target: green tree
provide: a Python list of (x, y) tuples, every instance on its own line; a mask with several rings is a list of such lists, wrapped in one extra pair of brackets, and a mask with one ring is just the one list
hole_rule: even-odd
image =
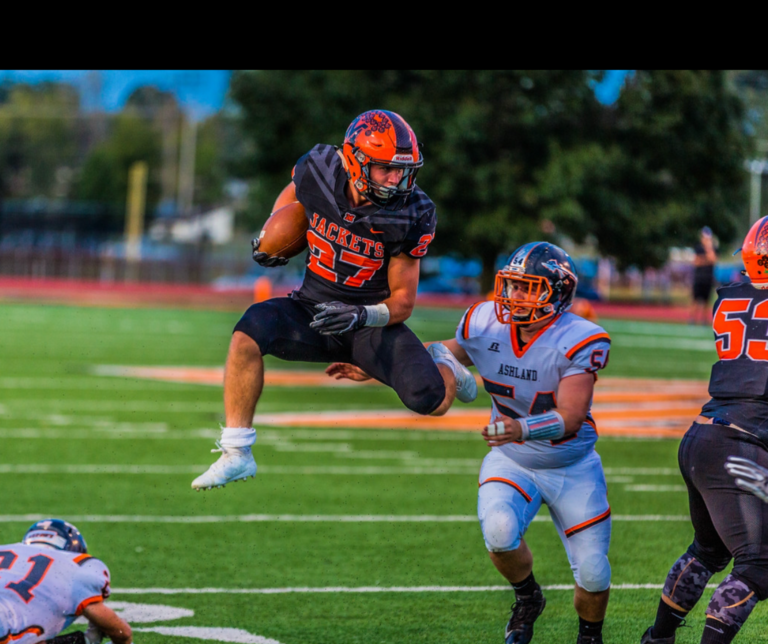
[(146, 202), (147, 213), (151, 213), (157, 204), (160, 196), (160, 141), (150, 122), (144, 118), (129, 112), (116, 115), (110, 123), (110, 134), (105, 142), (93, 148), (83, 166), (77, 188), (77, 198), (98, 202), (110, 206), (116, 218), (124, 218), (128, 186), (128, 175), (131, 165), (138, 160), (148, 162), (149, 168)]
[(667, 260), (669, 247), (695, 244), (700, 227), (708, 225), (726, 243), (747, 232), (747, 220), (745, 159), (751, 154), (751, 141), (745, 131), (745, 110), (741, 100), (728, 85), (725, 72), (719, 71), (637, 71), (615, 107), (605, 107), (594, 142), (562, 154), (554, 154), (544, 183), (548, 200), (544, 213), (557, 223), (561, 230), (578, 242), (593, 237), (601, 254), (614, 257), (620, 266), (658, 267)]
[(293, 163), (317, 142), (341, 144), (345, 128), (356, 114), (375, 108), (392, 109), (406, 118), (424, 144), (425, 165), (417, 181), (437, 204), (439, 220), (434, 248), (439, 252), (451, 251), (483, 260), (483, 287), (489, 289), (498, 257), (533, 239), (557, 239), (561, 233), (579, 242), (594, 238), (601, 253), (615, 257), (621, 266), (657, 266), (665, 261), (669, 247), (691, 242), (696, 230), (706, 223), (724, 240), (733, 238), (744, 203), (745, 174), (741, 165), (748, 151), (742, 103), (726, 84), (724, 72), (637, 72), (615, 107), (600, 106), (589, 86), (601, 74), (585, 71), (252, 71), (233, 74), (231, 96), (241, 109), (242, 128), (253, 143), (253, 152), (241, 172), (257, 178), (250, 227), (262, 224), (278, 191), (287, 183)]
[(68, 178), (79, 163), (78, 134), (80, 128), (79, 97), (75, 88), (65, 84), (46, 82), (37, 85), (17, 84), (4, 84), (0, 93), (0, 196), (22, 198), (67, 196)]

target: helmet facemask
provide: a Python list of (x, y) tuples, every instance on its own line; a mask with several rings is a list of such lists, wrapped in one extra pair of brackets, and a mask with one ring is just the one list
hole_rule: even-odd
[[(423, 163), (422, 159), (415, 163), (407, 163), (395, 162), (379, 159), (373, 159), (360, 150), (354, 152), (361, 169), (361, 175), (354, 183), (356, 189), (369, 201), (380, 208), (392, 210), (400, 209), (414, 189), (416, 176)], [(402, 177), (396, 185), (383, 185), (373, 180), (370, 175), (371, 168), (374, 164), (387, 168), (402, 169)]]
[[(538, 276), (522, 274), (506, 269), (501, 269), (496, 275), (494, 295), (495, 311), (498, 321), (503, 324), (512, 324), (518, 326), (525, 326), (548, 319), (554, 315), (555, 309), (551, 302), (553, 292), (549, 282), (546, 278)], [(528, 310), (526, 312), (514, 312), (520, 308)]]

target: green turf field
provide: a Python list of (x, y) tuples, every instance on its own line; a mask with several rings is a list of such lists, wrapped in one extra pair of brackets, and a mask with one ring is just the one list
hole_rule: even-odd
[[(258, 429), (259, 438), (254, 450), (260, 471), (255, 480), (204, 493), (191, 491), (190, 482), (218, 456), (210, 453), (222, 419), (222, 388), (93, 375), (97, 365), (222, 366), (236, 313), (162, 309), (106, 309), (3, 303), (0, 307), (0, 544), (18, 541), (35, 518), (53, 516), (71, 520), (83, 531), (91, 552), (110, 566), (115, 591), (112, 599), (134, 625), (136, 643), (227, 641), (257, 644), (500, 644), (513, 596), (488, 559), (475, 513), (478, 468), (487, 448), (476, 434), (355, 429)], [(614, 585), (604, 633), (606, 643), (634, 643), (654, 618), (661, 585), (670, 566), (689, 544), (692, 534), (676, 460), (677, 440), (627, 440), (602, 438), (597, 445), (607, 471), (614, 522), (611, 552)], [(709, 330), (681, 325), (602, 320), (614, 340), (607, 376), (707, 379), (715, 355)], [(561, 545), (544, 509), (525, 536), (534, 554), (536, 579), (547, 588), (548, 606), (536, 625), (535, 643), (575, 643), (577, 620), (572, 604), (572, 577)], [(364, 388), (266, 388), (258, 412), (402, 407), (393, 391)], [(425, 340), (451, 338), (461, 311), (421, 309), (409, 324)], [(698, 643), (704, 619), (704, 599), (678, 634), (678, 644)], [(766, 610), (759, 604), (737, 642), (763, 642)], [(311, 368), (270, 360), (267, 367)], [(490, 405), (483, 391), (474, 405)]]

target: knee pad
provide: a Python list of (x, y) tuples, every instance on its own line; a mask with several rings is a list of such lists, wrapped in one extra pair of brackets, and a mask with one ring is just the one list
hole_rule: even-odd
[(267, 354), (269, 350), (270, 332), (273, 327), (279, 323), (278, 313), (267, 301), (262, 303), (254, 304), (248, 308), (234, 327), (233, 332), (240, 331), (255, 341), (259, 347), (263, 355)]
[(694, 557), (713, 573), (719, 572), (725, 569), (731, 559), (731, 555), (727, 550), (723, 551), (715, 548), (709, 548), (702, 546), (695, 538), (687, 552)]
[(502, 503), (494, 503), (487, 508), (484, 516), (481, 520), (481, 527), (488, 550), (492, 552), (503, 552), (517, 549), (521, 542), (520, 524), (514, 510), (509, 505)]
[(431, 383), (427, 386), (412, 389), (399, 395), (400, 399), (407, 408), (421, 415), (428, 415), (439, 407), (445, 398), (446, 392), (444, 383), (440, 377), (439, 382)]
[(589, 592), (601, 592), (609, 588), (611, 579), (611, 568), (606, 554), (602, 553), (593, 553), (578, 561), (577, 562), (574, 571), (574, 577), (576, 582), (580, 587)]

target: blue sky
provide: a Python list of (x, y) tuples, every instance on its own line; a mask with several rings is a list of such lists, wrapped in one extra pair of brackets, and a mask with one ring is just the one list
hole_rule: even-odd
[[(172, 91), (182, 107), (189, 115), (198, 120), (211, 115), (223, 107), (232, 70), (0, 70), (0, 82), (5, 80), (17, 82), (35, 83), (42, 81), (55, 81), (71, 83), (79, 88), (84, 109), (102, 109), (108, 111), (120, 111), (133, 90), (144, 85), (152, 85), (164, 91)], [(604, 104), (612, 104), (617, 100), (626, 77), (633, 72), (627, 70), (608, 70), (600, 83), (594, 83), (593, 88), (597, 100)]]
[(181, 106), (195, 119), (204, 118), (218, 111), (223, 106), (231, 74), (231, 70), (0, 70), (0, 83), (4, 80), (31, 83), (46, 81), (66, 82), (75, 85), (80, 91), (82, 104), (85, 109), (102, 109), (108, 111), (119, 111), (135, 88), (145, 85), (152, 85), (163, 91), (173, 91)]

